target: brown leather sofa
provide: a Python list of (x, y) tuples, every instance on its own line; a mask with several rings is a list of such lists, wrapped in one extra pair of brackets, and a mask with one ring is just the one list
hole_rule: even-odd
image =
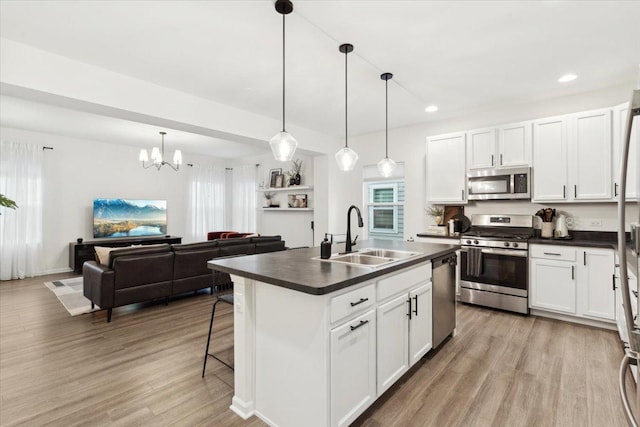
[(262, 236), (246, 238), (224, 239), (188, 244), (165, 244), (118, 249), (111, 252), (108, 265), (97, 264), (94, 260), (83, 263), (84, 296), (92, 301), (92, 306), (97, 305), (103, 309), (107, 309), (107, 321), (111, 322), (112, 308), (120, 306), (155, 299), (164, 298), (167, 304), (170, 296), (206, 288), (230, 284), (232, 278), (226, 273), (210, 270), (207, 266), (207, 261), (216, 257), (247, 255), (284, 250), (285, 243), (280, 236)]

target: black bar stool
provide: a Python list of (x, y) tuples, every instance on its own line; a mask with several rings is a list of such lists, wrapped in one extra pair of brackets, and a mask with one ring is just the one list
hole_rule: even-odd
[(234, 302), (234, 297), (233, 293), (226, 293), (228, 294), (218, 295), (216, 301), (213, 305), (210, 323), (207, 343), (205, 353), (203, 366), (202, 377), (204, 377), (208, 357), (210, 356), (214, 358), (226, 366), (233, 370), (235, 368), (215, 355), (209, 352), (212, 331), (216, 306), (220, 302), (230, 304), (233, 308)]

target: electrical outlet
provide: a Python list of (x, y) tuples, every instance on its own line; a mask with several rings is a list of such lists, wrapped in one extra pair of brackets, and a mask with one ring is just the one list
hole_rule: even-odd
[(602, 219), (590, 219), (588, 222), (588, 226), (591, 227), (596, 227), (601, 228), (603, 225)]
[(566, 221), (567, 225), (567, 228), (572, 229), (576, 228), (575, 227), (575, 222), (574, 217), (567, 217)]

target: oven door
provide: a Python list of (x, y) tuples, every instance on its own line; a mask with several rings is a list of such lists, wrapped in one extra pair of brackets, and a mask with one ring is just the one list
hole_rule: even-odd
[(488, 291), (524, 297), (528, 297), (528, 251), (491, 248), (482, 248), (479, 262), (475, 269), (469, 268), (469, 247), (462, 247), (460, 257), (460, 283), (461, 287)]

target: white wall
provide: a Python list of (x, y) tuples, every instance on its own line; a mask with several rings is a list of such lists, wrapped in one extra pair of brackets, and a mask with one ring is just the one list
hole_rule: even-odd
[[(158, 199), (167, 200), (168, 223), (167, 234), (183, 237), (187, 236), (188, 172), (186, 165), (178, 173), (165, 166), (159, 172), (154, 168), (144, 170), (138, 160), (139, 148), (70, 138), (9, 128), (0, 128), (0, 135), (3, 140), (38, 144), (55, 148), (44, 152), (43, 189), (44, 193), (43, 238), (43, 259), (41, 264), (42, 274), (68, 270), (69, 243), (81, 237), (87, 240), (92, 239), (93, 199), (101, 197), (110, 198)], [(222, 164), (221, 160), (183, 153), (185, 163), (199, 163)]]
[[(389, 130), (389, 157), (397, 161), (405, 161), (406, 190), (405, 215), (405, 239), (424, 231), (427, 226), (433, 224), (432, 219), (425, 214), (426, 194), (425, 144), (427, 136), (435, 135), (539, 118), (612, 106), (628, 101), (632, 88), (624, 86), (609, 88), (601, 91), (574, 96), (514, 106), (474, 111), (461, 119), (442, 121), (437, 121), (437, 112), (427, 124)], [(341, 175), (340, 191), (343, 202), (336, 212), (330, 212), (330, 216), (338, 214), (333, 220), (341, 229), (346, 227), (346, 206), (352, 202), (362, 203), (362, 166), (369, 164), (375, 164), (384, 157), (384, 131), (350, 138), (350, 146), (361, 156), (354, 172)], [(548, 205), (572, 216), (583, 219), (602, 219), (603, 227), (589, 227), (585, 220), (580, 228), (605, 231), (616, 231), (615, 220), (617, 212), (615, 203), (561, 204)], [(501, 201), (499, 202), (472, 202), (465, 206), (465, 214), (469, 216), (474, 213), (509, 213), (534, 214), (543, 205), (535, 205), (528, 202)], [(638, 213), (635, 204), (627, 209), (628, 222), (637, 221)], [(392, 126), (393, 108), (390, 104), (389, 121)], [(340, 219), (344, 207), (344, 220)]]

